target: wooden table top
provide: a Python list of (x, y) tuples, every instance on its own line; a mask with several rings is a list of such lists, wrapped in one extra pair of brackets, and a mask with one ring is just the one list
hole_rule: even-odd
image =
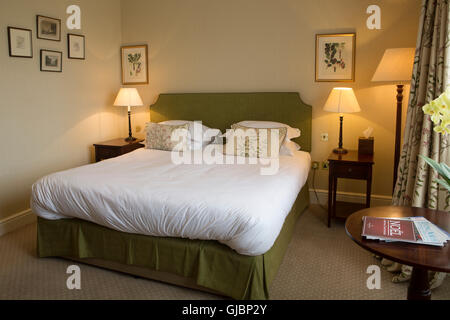
[(143, 139), (138, 139), (134, 141), (129, 142), (124, 140), (126, 139), (124, 138), (117, 138), (119, 139), (114, 139), (106, 141), (99, 143), (94, 144), (94, 146), (106, 146), (117, 147), (121, 147), (133, 144), (140, 143), (145, 140)]
[(358, 163), (362, 163), (373, 164), (374, 162), (373, 155), (361, 154), (357, 153), (359, 152), (355, 150), (350, 150), (345, 154), (341, 154), (331, 153), (329, 157), (328, 156), (328, 161), (336, 161), (345, 162)]
[(392, 218), (401, 217), (422, 216), (449, 233), (450, 231), (450, 213), (422, 208), (388, 206), (386, 207), (374, 207), (361, 210), (351, 215), (346, 221), (346, 232), (358, 245), (376, 254), (391, 260), (404, 264), (429, 270), (444, 272), (450, 272), (450, 245), (449, 241), (444, 247), (397, 242), (393, 243), (389, 243), (366, 239), (361, 236), (362, 230), (362, 217), (367, 216)]

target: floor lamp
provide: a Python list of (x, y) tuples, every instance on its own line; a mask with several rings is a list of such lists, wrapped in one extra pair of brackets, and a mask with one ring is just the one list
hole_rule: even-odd
[(387, 49), (384, 54), (380, 62), (372, 79), (375, 82), (380, 82), (393, 83), (397, 84), (397, 95), (396, 99), (397, 103), (396, 121), (395, 142), (394, 165), (393, 190), (397, 180), (398, 163), (399, 164), (401, 144), (402, 116), (403, 92), (404, 84), (411, 82), (412, 73), (412, 69), (414, 61), (415, 49), (413, 48), (396, 48), (392, 49)]

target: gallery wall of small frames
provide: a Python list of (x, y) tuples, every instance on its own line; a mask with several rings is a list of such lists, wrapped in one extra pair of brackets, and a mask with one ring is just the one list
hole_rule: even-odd
[[(33, 30), (9, 26), (7, 26), (9, 54), (10, 57), (26, 58), (33, 58)], [(46, 17), (48, 16), (36, 15), (36, 38), (39, 42), (44, 41), (50, 41), (61, 42), (61, 20), (56, 18)], [(63, 52), (44, 48), (40, 48), (40, 70), (44, 72), (62, 72), (63, 68)], [(85, 60), (85, 36), (79, 34), (67, 33), (67, 58), (72, 59)]]

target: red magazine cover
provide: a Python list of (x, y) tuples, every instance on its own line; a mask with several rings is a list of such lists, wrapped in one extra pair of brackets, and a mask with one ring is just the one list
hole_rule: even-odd
[(416, 242), (416, 238), (414, 224), (412, 221), (403, 220), (397, 219), (372, 217), (366, 216), (363, 222), (363, 229), (362, 236), (374, 238), (388, 239), (397, 240)]

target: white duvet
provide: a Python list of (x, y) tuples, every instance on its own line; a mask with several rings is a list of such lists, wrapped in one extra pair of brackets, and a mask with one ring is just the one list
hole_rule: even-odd
[(285, 220), (299, 192), (306, 182), (311, 160), (309, 153), (299, 151), (293, 156), (280, 156), (280, 167), (277, 175), (260, 175), (260, 165), (205, 165), (176, 165), (171, 162), (170, 152), (144, 149), (139, 149), (131, 153), (119, 157), (53, 174), (41, 179), (33, 185), (31, 204), (33, 211), (42, 218), (54, 220), (75, 217), (124, 232), (146, 235), (211, 240), (216, 240), (232, 248), (241, 254), (253, 256), (263, 254), (269, 250), (278, 236)]

